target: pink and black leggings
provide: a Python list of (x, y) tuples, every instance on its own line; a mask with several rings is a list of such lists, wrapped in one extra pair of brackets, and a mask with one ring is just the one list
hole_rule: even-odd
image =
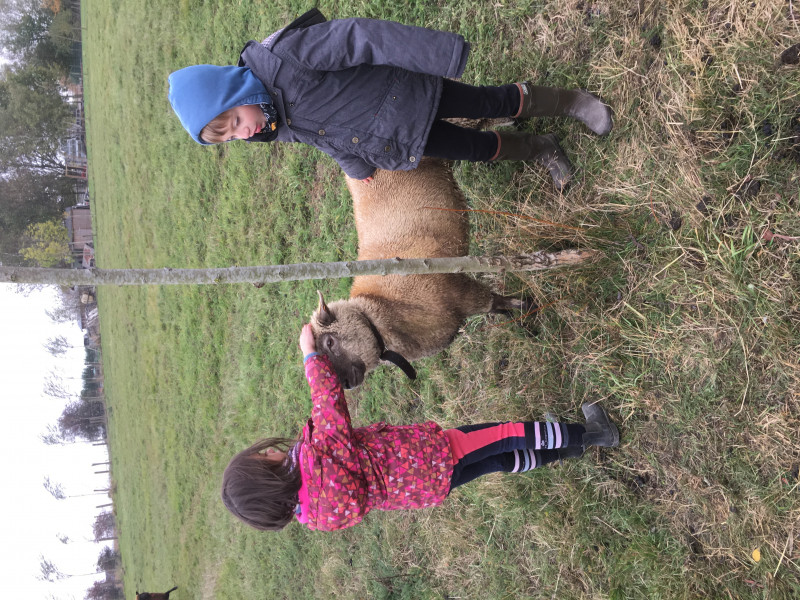
[(479, 424), (445, 430), (453, 453), (454, 468), (451, 483), (451, 490), (480, 476), (494, 472), (523, 472), (559, 460), (559, 449), (582, 447), (584, 425), (546, 422), (509, 422)]

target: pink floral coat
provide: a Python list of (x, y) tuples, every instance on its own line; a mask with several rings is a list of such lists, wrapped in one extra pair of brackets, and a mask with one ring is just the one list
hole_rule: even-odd
[(353, 428), (342, 389), (327, 357), (313, 354), (306, 362), (306, 375), (310, 385), (313, 403), (312, 416), (303, 430), (298, 459), (303, 485), (300, 494), (300, 513), (297, 518), (311, 529), (333, 530), (346, 528), (359, 523), (371, 509), (387, 510), (422, 508), (441, 503), (449, 491), (453, 468), (452, 454), (449, 443), (440, 426), (432, 422), (405, 426), (391, 426), (381, 422), (362, 428)]

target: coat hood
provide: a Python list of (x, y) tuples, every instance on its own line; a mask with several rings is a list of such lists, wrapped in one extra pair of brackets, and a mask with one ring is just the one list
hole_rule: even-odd
[(248, 67), (208, 65), (195, 65), (181, 69), (170, 74), (168, 79), (170, 87), (168, 97), (172, 107), (184, 127), (194, 140), (203, 145), (211, 145), (199, 137), (201, 130), (214, 118), (225, 111), (240, 105), (252, 104), (271, 103), (271, 98), (264, 86)]

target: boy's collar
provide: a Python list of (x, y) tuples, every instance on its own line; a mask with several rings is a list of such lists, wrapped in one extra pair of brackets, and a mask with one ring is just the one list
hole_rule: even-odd
[(278, 135), (278, 129), (279, 119), (277, 111), (275, 107), (272, 103), (258, 103), (266, 119), (266, 125), (262, 131), (246, 139), (247, 142), (269, 142), (275, 139)]

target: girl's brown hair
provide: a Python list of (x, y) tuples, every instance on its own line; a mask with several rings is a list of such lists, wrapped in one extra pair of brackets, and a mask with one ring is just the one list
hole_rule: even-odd
[(230, 112), (234, 109), (228, 109), (218, 115), (202, 128), (199, 135), (200, 139), (210, 144), (216, 144), (228, 141), (230, 120)]
[[(301, 473), (288, 453), (297, 441), (285, 438), (268, 438), (260, 441), (234, 456), (224, 471), (221, 492), (223, 503), (232, 514), (248, 525), (261, 530), (280, 530), (293, 519), (298, 501), (298, 493), (301, 486)], [(280, 463), (253, 456), (268, 448), (272, 448), (287, 452), (287, 457)]]

